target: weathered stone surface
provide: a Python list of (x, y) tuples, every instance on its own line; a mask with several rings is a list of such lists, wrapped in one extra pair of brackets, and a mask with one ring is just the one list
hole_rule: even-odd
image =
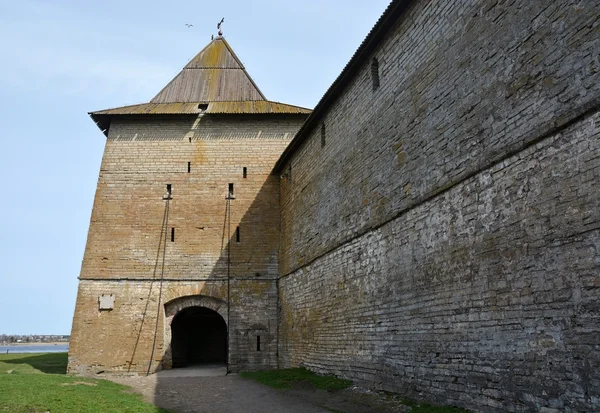
[[(102, 372), (120, 372), (145, 373), (149, 367), (156, 330), (156, 343), (150, 371), (171, 367), (171, 355), (169, 345), (171, 341), (170, 324), (175, 314), (165, 312), (165, 307), (169, 308), (169, 304), (179, 299), (190, 299), (190, 305), (200, 305), (217, 311), (231, 327), (229, 341), (229, 366), (231, 371), (277, 368), (277, 333), (277, 291), (275, 280), (245, 280), (235, 279), (231, 281), (231, 307), (227, 318), (227, 281), (222, 279), (208, 279), (195, 281), (167, 281), (163, 283), (160, 309), (157, 313), (160, 282), (125, 280), (84, 280), (80, 281), (69, 356), (69, 372), (86, 374)], [(115, 308), (111, 311), (98, 311), (97, 296), (107, 293), (115, 295)], [(261, 351), (256, 351), (256, 335), (261, 335)], [(209, 300), (220, 303), (221, 308), (210, 306)]]
[(400, 217), (349, 242), (280, 280), (280, 354), (282, 366), (304, 365), (319, 372), (337, 374), (385, 390), (492, 411), (533, 411), (543, 406), (557, 406), (563, 411), (590, 411), (599, 407), (600, 375), (592, 366), (600, 364), (600, 282), (600, 198), (593, 188), (600, 178), (600, 113), (573, 125), (569, 130), (548, 139), (459, 184), (443, 194), (408, 211)]
[(481, 1), (460, 2), (413, 2), (406, 16), (398, 21), (374, 53), (379, 63), (381, 85), (376, 91), (372, 88), (370, 63), (365, 64), (350, 84), (328, 108), (324, 120), (327, 137), (325, 146), (321, 148), (321, 130), (317, 127), (291, 161), (293, 177), (282, 184), (282, 236), (281, 273), (287, 274), (347, 240), (381, 224), (482, 169), (531, 143), (600, 100), (600, 6), (599, 2), (557, 1)]
[(326, 142), (323, 147), (319, 126), (289, 160), (290, 178), (281, 182), (282, 243), (280, 249), (279, 313), (279, 354), (281, 367), (304, 365), (319, 372), (337, 374), (374, 387), (485, 412), (600, 411), (600, 346), (600, 181), (600, 35), (600, 6), (597, 2), (507, 1), (471, 1), (467, 2), (412, 2), (408, 14), (398, 21), (374, 53), (380, 67), (380, 87), (373, 91), (369, 59), (355, 78), (325, 110)]
[[(226, 306), (228, 301), (227, 274), (231, 276), (230, 294), (231, 308), (225, 320), (229, 325), (229, 366), (232, 371), (276, 367), (278, 246), (279, 232), (278, 177), (269, 176), (273, 165), (303, 120), (304, 116), (201, 116), (141, 116), (116, 119), (111, 125), (101, 168), (81, 274), (71, 339), (69, 371), (85, 373), (107, 371), (146, 372), (156, 335), (152, 369), (171, 366), (170, 341), (170, 324), (174, 314), (165, 316), (165, 306), (183, 297), (198, 300), (214, 299)], [(100, 311), (98, 301), (100, 296), (114, 294), (114, 309)], [(229, 183), (234, 183), (234, 198), (228, 211), (226, 198)], [(171, 197), (167, 214), (166, 185), (171, 184)], [(261, 337), (261, 351), (256, 348), (257, 336)], [(228, 247), (231, 255), (231, 265), (228, 272)], [(239, 243), (236, 237), (237, 226), (241, 229)], [(210, 308), (223, 315), (222, 309)], [(160, 278), (164, 281), (161, 293)]]
[[(387, 28), (388, 32), (351, 81), (324, 109), (321, 122), (291, 155), (281, 177), (268, 174), (304, 118), (287, 116), (136, 116), (113, 118), (102, 164), (74, 318), (69, 368), (70, 372), (127, 371), (142, 372), (170, 366), (170, 323), (177, 312), (192, 305), (212, 309), (229, 323), (229, 364), (232, 370), (303, 365), (319, 372), (337, 374), (369, 386), (435, 402), (457, 404), (480, 412), (588, 412), (600, 410), (600, 172), (600, 3), (591, 1), (517, 1), (473, 0), (461, 2), (412, 1), (404, 16)], [(236, 187), (231, 209), (232, 231), (228, 232), (225, 196), (229, 182)], [(99, 311), (99, 296), (113, 294), (114, 308)], [(165, 185), (172, 184), (167, 223)], [(372, 81), (372, 67), (379, 67), (379, 82)], [(231, 268), (227, 266), (227, 246), (231, 246)], [(241, 243), (233, 234), (239, 224)], [(258, 335), (264, 348), (257, 352)]]

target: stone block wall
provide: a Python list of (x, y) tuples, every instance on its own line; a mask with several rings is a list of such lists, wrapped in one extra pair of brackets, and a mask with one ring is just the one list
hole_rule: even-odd
[[(208, 297), (228, 303), (227, 274), (231, 275), (229, 323), (229, 365), (232, 370), (276, 367), (277, 256), (279, 235), (278, 178), (270, 175), (273, 165), (303, 121), (305, 116), (218, 116), (132, 116), (113, 119), (105, 148), (83, 262), (72, 331), (69, 370), (75, 372), (119, 371), (146, 372), (153, 341), (157, 337), (152, 371), (161, 366), (170, 367), (168, 326), (165, 322), (164, 304), (182, 297)], [(115, 309), (100, 312), (98, 301), (100, 295), (115, 296)], [(228, 204), (226, 198), (231, 182), (234, 186), (234, 199)], [(159, 308), (159, 281), (162, 277), (164, 284)], [(261, 350), (256, 349), (256, 335), (261, 335)], [(171, 200), (166, 200), (167, 185), (171, 185)], [(228, 250), (231, 264), (228, 269)]]
[[(188, 298), (190, 305), (197, 305), (212, 309), (219, 313), (230, 327), (229, 344), (229, 371), (252, 370), (277, 367), (277, 295), (276, 280), (231, 279), (231, 307), (227, 306), (227, 279), (212, 279), (177, 281), (172, 279), (163, 282), (160, 306), (158, 300), (161, 287), (159, 281), (152, 282), (135, 280), (80, 280), (69, 352), (68, 373), (84, 374), (113, 373), (145, 373), (171, 367), (170, 330), (173, 314), (165, 314), (165, 307), (175, 300)], [(107, 311), (98, 311), (98, 296), (112, 294), (115, 298), (114, 309)], [(261, 337), (261, 352), (256, 349), (257, 335)]]
[(539, 411), (543, 407), (563, 412), (595, 411), (600, 407), (600, 374), (595, 367), (600, 361), (600, 199), (595, 188), (600, 177), (600, 114), (596, 114), (459, 184), (436, 198), (351, 241), (280, 280), (280, 358), (282, 366), (304, 366), (322, 373), (333, 373), (374, 387), (440, 403), (452, 403), (479, 411), (508, 412)]
[[(348, 85), (324, 111), (320, 122), (283, 168), (290, 174), (281, 184), (282, 245), (280, 251), (280, 366), (285, 367), (303, 365), (318, 372), (336, 374), (369, 386), (435, 402), (450, 403), (484, 412), (575, 412), (600, 410), (600, 377), (594, 366), (600, 362), (600, 202), (597, 184), (600, 173), (600, 54), (600, 6), (594, 2), (508, 1), (473, 1), (469, 2), (413, 2)], [(374, 56), (379, 64), (380, 86), (373, 90), (370, 59)]]
[(338, 98), (328, 108), (322, 122), (325, 126), (325, 146), (321, 146), (321, 128), (317, 126), (291, 160), (292, 179), (282, 183), (282, 274), (287, 274), (349, 239), (383, 223), (538, 139), (598, 102), (600, 98), (599, 16), (600, 6), (597, 2), (565, 1), (481, 1), (457, 2), (412, 2), (408, 11), (394, 26), (372, 56), (378, 59), (381, 86), (373, 91), (370, 61), (366, 62)]

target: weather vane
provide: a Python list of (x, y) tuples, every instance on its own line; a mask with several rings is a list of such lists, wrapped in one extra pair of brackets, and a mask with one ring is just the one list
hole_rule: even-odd
[(224, 16), (218, 24), (217, 23), (218, 35), (221, 36), (223, 35), (223, 30), (222, 32), (221, 26), (224, 21)]

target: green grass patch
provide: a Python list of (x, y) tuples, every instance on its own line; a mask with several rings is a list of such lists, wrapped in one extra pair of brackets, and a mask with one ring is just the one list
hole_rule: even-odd
[[(321, 376), (303, 368), (294, 368), (292, 369), (272, 370), (240, 373), (241, 377), (255, 380), (261, 383), (277, 389), (308, 388), (313, 388), (326, 390), (330, 391), (341, 390), (349, 387), (353, 382), (337, 378), (333, 376)], [(399, 404), (411, 407), (410, 413), (469, 413), (468, 411), (454, 407), (444, 406), (437, 406), (405, 400), (402, 400), (399, 396), (392, 393), (385, 393)], [(345, 413), (342, 411), (330, 406), (320, 406), (333, 413)]]
[(20, 353), (0, 354), (0, 374), (4, 374), (11, 370), (13, 374), (30, 374), (35, 373), (58, 374), (65, 374), (67, 366), (68, 353)]
[(67, 353), (48, 353), (44, 354), (0, 354), (0, 413), (37, 413), (41, 412), (88, 413), (106, 412), (111, 413), (167, 413), (167, 411), (156, 407), (143, 401), (141, 395), (131, 393), (128, 387), (108, 381), (78, 377), (66, 376)]
[(352, 381), (340, 379), (333, 376), (321, 376), (303, 368), (294, 368), (292, 369), (273, 370), (250, 372), (245, 372), (239, 373), (242, 377), (255, 380), (268, 386), (280, 389), (288, 389), (296, 387), (309, 385), (315, 388), (331, 391), (344, 389), (350, 386)]

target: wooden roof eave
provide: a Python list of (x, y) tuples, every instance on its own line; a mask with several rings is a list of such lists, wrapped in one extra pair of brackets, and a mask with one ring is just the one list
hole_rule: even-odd
[[(266, 101), (240, 101), (238, 102), (201, 102), (167, 103), (163, 104), (149, 103), (126, 106), (110, 109), (91, 112), (88, 113), (92, 119), (103, 133), (108, 137), (108, 131), (113, 117), (129, 116), (158, 115), (168, 116), (171, 115), (186, 115), (190, 116), (207, 115), (263, 115), (308, 116), (312, 112), (310, 109), (278, 102)], [(203, 104), (209, 105), (204, 111), (198, 107)]]
[(100, 115), (96, 114), (93, 112), (88, 112), (88, 114), (94, 122), (96, 125), (105, 136), (108, 137), (108, 133), (110, 126), (111, 120), (111, 116), (109, 115)]

